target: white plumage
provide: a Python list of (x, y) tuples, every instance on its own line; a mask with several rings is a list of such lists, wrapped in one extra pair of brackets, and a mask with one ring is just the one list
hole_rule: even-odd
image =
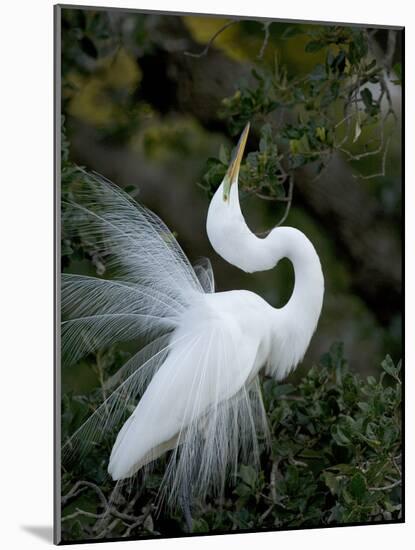
[[(62, 307), (65, 318), (62, 327), (63, 357), (74, 362), (87, 353), (116, 342), (137, 339), (146, 343), (106, 384), (109, 397), (63, 447), (66, 456), (79, 447), (84, 452), (110, 430), (122, 424), (109, 458), (108, 472), (115, 481), (128, 478), (166, 452), (171, 451), (163, 482), (172, 503), (186, 490), (203, 497), (209, 490), (220, 494), (230, 470), (236, 471), (238, 460), (258, 460), (258, 432), (267, 436), (267, 423), (262, 403), (258, 374), (261, 369), (278, 380), (284, 378), (302, 359), (318, 321), (322, 306), (324, 283), (319, 259), (310, 241), (298, 230), (286, 227), (276, 228), (264, 239), (259, 239), (247, 227), (239, 205), (237, 178), (248, 129), (246, 127), (224, 181), (211, 201), (207, 221), (208, 236), (213, 247), (224, 259), (247, 272), (271, 269), (284, 257), (289, 258), (294, 265), (295, 281), (293, 295), (284, 308), (274, 309), (255, 293), (247, 291), (214, 292), (214, 277), (208, 260), (192, 267), (170, 231), (156, 215), (136, 203), (120, 189), (98, 177), (85, 176), (86, 183), (75, 195), (75, 200), (66, 205), (64, 219), (66, 229), (84, 232), (104, 259), (113, 276), (112, 280), (65, 274), (62, 283)], [(126, 420), (127, 403), (136, 407)]]

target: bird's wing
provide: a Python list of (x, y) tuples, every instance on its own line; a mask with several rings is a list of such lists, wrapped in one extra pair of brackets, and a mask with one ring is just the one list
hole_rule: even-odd
[(140, 338), (140, 349), (105, 384), (106, 399), (77, 431), (63, 442), (62, 459), (67, 462), (76, 456), (83, 455), (126, 419), (128, 406), (134, 407), (154, 374), (166, 358), (170, 345), (170, 337), (183, 313), (194, 299), (205, 291), (203, 286), (208, 278), (213, 282), (213, 273), (205, 267), (199, 279), (171, 232), (155, 214), (138, 204), (126, 193), (101, 177), (79, 170), (79, 181), (66, 192), (62, 215), (63, 238), (70, 237), (81, 241), (94, 257), (102, 258), (112, 280), (73, 274), (63, 274), (61, 295), (62, 325), (62, 364), (66, 368), (87, 354), (121, 341)]
[[(131, 472), (170, 448), (174, 448), (167, 470), (164, 486), (170, 487), (172, 500), (190, 479), (200, 494), (205, 494), (209, 484), (222, 488), (228, 464), (236, 465), (240, 452), (257, 455), (256, 436), (257, 421), (266, 426), (258, 382), (251, 374), (259, 344), (240, 332), (236, 318), (218, 318), (202, 305), (214, 288), (212, 269), (205, 263), (193, 269), (171, 233), (157, 216), (137, 204), (126, 194), (101, 178), (85, 173), (78, 187), (72, 191), (63, 213), (64, 233), (87, 241), (94, 254), (104, 260), (113, 280), (75, 275), (64, 275), (62, 285), (62, 308), (65, 318), (62, 328), (63, 355), (74, 362), (87, 353), (121, 340), (143, 337), (148, 341), (105, 385), (106, 399), (74, 434), (64, 442), (62, 456), (64, 462), (83, 453), (125, 423), (114, 446), (110, 469), (115, 477)], [(127, 420), (131, 407), (136, 407), (134, 415)], [(129, 456), (130, 463), (122, 462)]]
[(214, 275), (211, 263), (208, 258), (202, 258), (193, 265), (196, 274), (205, 293), (211, 293), (215, 292), (215, 286)]
[(144, 337), (144, 340), (151, 340), (157, 336), (167, 333), (175, 328), (178, 315), (183, 309), (167, 296), (159, 294), (158, 290), (120, 281), (113, 281), (75, 274), (64, 274), (62, 278), (61, 309), (64, 320), (61, 325), (62, 349), (63, 364), (68, 365), (75, 362), (88, 353), (115, 343)]
[(169, 449), (173, 449), (163, 486), (169, 486), (170, 499), (175, 499), (179, 490), (190, 482), (199, 494), (205, 495), (208, 487), (220, 488), (230, 467), (236, 467), (241, 449), (246, 459), (251, 452), (257, 459), (257, 430), (266, 431), (266, 422), (257, 377), (247, 386), (256, 358), (258, 344), (242, 333), (235, 319), (210, 319), (202, 309), (196, 308), (188, 313), (181, 326), (172, 339), (169, 354), (152, 379), (134, 412), (126, 422), (118, 435), (112, 451), (108, 470), (114, 479), (123, 479), (132, 475), (141, 467)]
[(170, 335), (161, 335), (153, 340), (137, 352), (110, 378), (105, 382), (103, 390), (107, 396), (88, 418), (82, 423), (80, 427), (63, 442), (62, 449), (62, 461), (65, 466), (69, 465), (75, 460), (82, 460), (91, 449), (107, 439), (118, 430), (122, 424), (128, 417), (129, 411), (133, 409), (154, 375), (166, 359), (170, 348)]
[(62, 281), (62, 307), (64, 322), (62, 330), (63, 358), (71, 362), (76, 361), (86, 354), (112, 342), (145, 336), (154, 337), (172, 330), (177, 324), (177, 319), (197, 294), (203, 293), (206, 278), (213, 279), (212, 272), (205, 269), (202, 283), (171, 232), (156, 215), (137, 203), (126, 193), (101, 177), (82, 172), (82, 176), (76, 186), (69, 192), (69, 200), (65, 201), (62, 216), (63, 236), (75, 237), (86, 243), (94, 257), (103, 259), (106, 269), (110, 274), (112, 281), (92, 277), (64, 274)]

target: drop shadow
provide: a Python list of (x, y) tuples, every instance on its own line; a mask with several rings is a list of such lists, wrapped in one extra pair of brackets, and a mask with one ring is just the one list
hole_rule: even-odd
[(49, 543), (53, 543), (53, 526), (25, 525), (22, 525), (21, 528), (25, 531), (40, 539)]

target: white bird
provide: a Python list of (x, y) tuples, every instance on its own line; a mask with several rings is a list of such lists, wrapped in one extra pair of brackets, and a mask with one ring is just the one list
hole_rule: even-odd
[(114, 481), (129, 478), (140, 470), (145, 471), (155, 459), (171, 450), (162, 484), (171, 503), (190, 490), (193, 495), (205, 497), (207, 493), (221, 494), (227, 477), (238, 468), (238, 460), (258, 461), (258, 434), (267, 434), (267, 422), (263, 406), (258, 375), (261, 369), (278, 381), (287, 376), (303, 358), (317, 325), (323, 303), (324, 281), (319, 257), (309, 239), (299, 230), (289, 227), (275, 227), (266, 238), (259, 238), (248, 228), (241, 211), (238, 193), (238, 173), (249, 129), (249, 124), (242, 134), (226, 175), (211, 201), (207, 217), (207, 233), (214, 250), (228, 262), (248, 273), (273, 269), (282, 258), (288, 258), (294, 266), (295, 284), (291, 298), (284, 307), (277, 310), (256, 294), (245, 290), (215, 292), (213, 273), (208, 260), (192, 267), (170, 231), (156, 215), (136, 203), (130, 196), (102, 178), (85, 174), (84, 183), (64, 209), (64, 228), (85, 234), (96, 251), (105, 257), (107, 268), (114, 273), (111, 280), (68, 274), (62, 278), (62, 308), (66, 318), (62, 325), (62, 353), (73, 362), (87, 353), (123, 340), (136, 340), (148, 342), (105, 384), (107, 399), (64, 445), (64, 457), (79, 447), (84, 452), (106, 434), (124, 423), (116, 438), (108, 463), (108, 471)]

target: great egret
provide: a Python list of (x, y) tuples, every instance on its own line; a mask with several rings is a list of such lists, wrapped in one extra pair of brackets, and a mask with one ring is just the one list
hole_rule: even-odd
[(211, 201), (207, 217), (207, 233), (214, 250), (227, 261), (247, 272), (270, 270), (283, 258), (291, 259), (295, 274), (295, 285), (290, 301), (280, 309), (273, 308), (259, 296), (246, 290), (215, 292), (213, 273), (208, 260), (192, 267), (170, 231), (156, 215), (138, 204), (127, 194), (102, 178), (85, 174), (86, 184), (73, 192), (73, 199), (65, 205), (64, 222), (66, 231), (73, 229), (86, 235), (95, 250), (106, 257), (106, 264), (114, 277), (110, 280), (71, 274), (62, 275), (62, 309), (66, 319), (62, 325), (62, 350), (64, 358), (75, 361), (87, 353), (119, 341), (140, 339), (148, 342), (104, 385), (108, 396), (103, 403), (64, 445), (64, 458), (77, 448), (82, 451), (123, 422), (109, 457), (108, 471), (114, 480), (123, 480), (148, 467), (154, 460), (171, 450), (162, 484), (171, 504), (187, 492), (204, 497), (208, 491), (221, 494), (228, 473), (237, 469), (238, 460), (258, 460), (258, 431), (267, 434), (267, 423), (262, 402), (258, 374), (261, 369), (278, 380), (283, 379), (302, 359), (318, 322), (324, 294), (324, 281), (319, 258), (312, 244), (301, 231), (288, 227), (277, 227), (263, 240), (252, 234), (243, 217), (238, 198), (238, 174), (249, 129), (248, 124), (242, 134), (226, 175)]

